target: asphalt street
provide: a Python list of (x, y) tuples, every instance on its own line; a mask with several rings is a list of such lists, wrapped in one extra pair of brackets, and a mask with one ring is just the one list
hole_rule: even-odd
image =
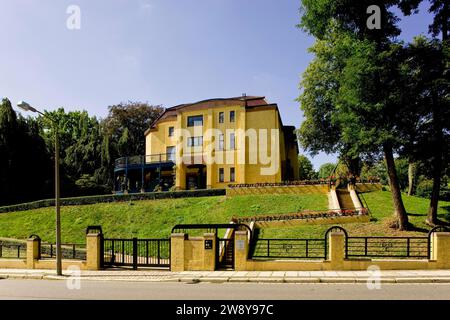
[(407, 300), (411, 299), (450, 300), (450, 284), (382, 284), (379, 289), (368, 289), (367, 284), (322, 284), (256, 283), (190, 283), (156, 282), (101, 281), (83, 280), (79, 283), (67, 282), (63, 280), (2, 279), (0, 283), (0, 299), (110, 299), (130, 299), (134, 300), (145, 299), (183, 300), (190, 299), (214, 300), (218, 299), (229, 300), (261, 300), (268, 299), (273, 300), (282, 299), (307, 300), (311, 299), (318, 300), (326, 299), (345, 300), (372, 299), (391, 300), (396, 299)]

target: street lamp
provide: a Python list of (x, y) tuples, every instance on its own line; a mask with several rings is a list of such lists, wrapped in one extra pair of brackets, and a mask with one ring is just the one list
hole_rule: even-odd
[(37, 113), (41, 115), (45, 118), (51, 121), (53, 125), (55, 133), (55, 200), (56, 222), (56, 271), (58, 276), (62, 276), (62, 266), (61, 243), (61, 232), (60, 209), (60, 186), (59, 163), (59, 146), (58, 127), (56, 122), (50, 117), (41, 112), (33, 107), (25, 101), (19, 101), (17, 105), (21, 110)]

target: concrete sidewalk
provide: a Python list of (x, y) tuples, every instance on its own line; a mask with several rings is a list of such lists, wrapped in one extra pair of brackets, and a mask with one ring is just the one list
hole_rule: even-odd
[[(134, 281), (167, 282), (184, 282), (188, 283), (205, 282), (212, 282), (216, 283), (233, 282), (284, 283), (364, 283), (379, 277), (380, 283), (450, 283), (450, 270), (404, 270), (372, 272), (364, 271), (251, 271), (215, 271), (211, 272), (199, 271), (172, 272), (165, 270), (144, 270), (108, 269), (100, 271), (81, 271), (80, 277), (84, 280), (107, 281)], [(65, 280), (72, 274), (65, 270), (65, 276), (61, 277), (56, 276), (55, 271), (51, 270), (7, 269), (0, 269), (0, 279), (44, 279)]]

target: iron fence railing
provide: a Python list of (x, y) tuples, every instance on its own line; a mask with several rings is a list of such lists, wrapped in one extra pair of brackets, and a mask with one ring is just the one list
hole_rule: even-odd
[[(61, 251), (62, 259), (86, 260), (86, 244), (66, 243), (68, 244), (61, 244)], [(43, 259), (56, 259), (56, 244), (50, 243), (41, 243), (40, 248), (40, 257)]]
[(134, 238), (132, 239), (104, 239), (102, 244), (103, 258), (103, 266), (132, 266), (133, 268), (137, 268), (137, 266), (160, 267), (170, 267), (170, 239), (140, 239)]
[(266, 239), (262, 238), (257, 240), (252, 251), (252, 258), (293, 258), (316, 259), (325, 259), (325, 247), (326, 243), (325, 239)]
[(163, 154), (141, 155), (122, 157), (115, 160), (115, 168), (121, 168), (137, 166), (142, 166), (149, 163), (174, 162), (175, 162), (175, 153), (161, 153)]
[(432, 250), (431, 243), (431, 236), (433, 232), (444, 230), (435, 228), (430, 231), (427, 237), (404, 237), (382, 236), (352, 237), (348, 236), (346, 230), (338, 226), (333, 226), (327, 230), (322, 239), (275, 239), (259, 238), (255, 237), (251, 242), (250, 257), (255, 258), (300, 258), (309, 259), (316, 258), (327, 259), (329, 250), (328, 236), (330, 232), (341, 232), (344, 236), (343, 250), (346, 258), (394, 258), (429, 259)]
[(22, 244), (5, 242), (0, 242), (0, 258), (12, 258), (19, 259), (26, 258), (26, 244)]
[(428, 237), (374, 237), (348, 237), (346, 241), (346, 253), (347, 257), (355, 257), (382, 258), (386, 257), (393, 258), (428, 258)]

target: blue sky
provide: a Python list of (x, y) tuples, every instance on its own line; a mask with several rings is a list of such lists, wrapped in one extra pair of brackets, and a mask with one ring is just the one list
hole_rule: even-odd
[[(178, 104), (216, 97), (226, 97), (240, 95), (263, 95), (271, 102), (278, 103), (284, 124), (299, 126), (303, 118), (298, 103), (294, 101), (299, 93), (298, 84), (302, 73), (312, 58), (306, 51), (314, 40), (295, 27), (299, 20), (299, 0), (88, 0), (84, 1), (44, 0), (0, 0), (0, 38), (2, 42), (0, 53), (0, 96), (8, 97), (13, 103), (23, 99), (39, 108), (50, 110), (63, 105), (67, 110), (84, 109), (99, 117), (107, 115), (107, 106), (128, 100), (143, 101), (168, 107)], [(421, 14), (402, 20), (401, 26), (405, 31), (401, 37), (408, 41), (415, 35), (426, 32), (432, 18), (426, 11), (428, 4), (423, 4)], [(78, 5), (81, 10), (81, 30), (69, 30), (66, 26), (68, 5)], [(324, 162), (336, 160), (334, 156), (322, 154), (312, 159), (316, 169)]]

